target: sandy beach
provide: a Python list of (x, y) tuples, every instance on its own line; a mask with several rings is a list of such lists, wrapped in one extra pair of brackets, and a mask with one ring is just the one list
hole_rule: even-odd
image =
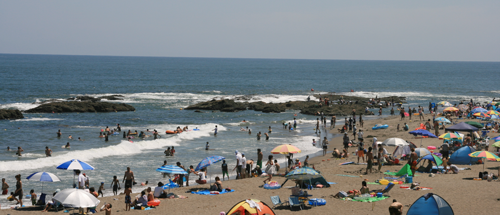
[[(327, 181), (337, 183), (328, 188), (320, 188), (307, 191), (315, 198), (324, 198), (327, 202), (325, 206), (312, 207), (308, 206), (303, 210), (291, 210), (287, 206), (274, 209), (276, 214), (330, 214), (334, 213), (347, 214), (388, 214), (388, 207), (391, 203), (392, 199), (396, 199), (404, 205), (404, 214), (417, 198), (429, 192), (437, 194), (444, 198), (452, 207), (456, 214), (491, 213), (498, 203), (500, 188), (497, 181), (492, 182), (471, 180), (483, 169), (483, 165), (457, 165), (461, 167), (470, 167), (472, 170), (464, 170), (456, 174), (436, 174), (434, 178), (425, 173), (418, 173), (414, 180), (421, 183), (421, 186), (433, 188), (428, 191), (417, 191), (402, 189), (397, 185), (390, 191), (388, 199), (372, 203), (357, 202), (341, 200), (331, 197), (340, 191), (346, 191), (354, 189), (360, 189), (362, 180), (366, 179), (370, 182), (383, 178), (384, 174), (376, 172), (366, 175), (359, 173), (365, 171), (366, 165), (338, 165), (344, 162), (352, 161), (356, 162), (357, 157), (351, 154), (354, 148), (350, 149), (351, 155), (346, 159), (334, 159), (331, 154), (332, 148), (342, 148), (342, 138), (338, 137), (330, 140), (329, 153), (325, 156), (313, 157), (310, 162), (323, 176)], [(173, 193), (188, 197), (184, 199), (162, 199), (160, 206), (154, 209), (145, 211), (137, 210), (125, 211), (124, 194), (100, 198), (101, 203), (98, 207), (99, 209), (104, 202), (113, 204), (112, 214), (218, 214), (223, 211), (228, 212), (233, 205), (242, 200), (250, 198), (261, 200), (272, 207), (270, 196), (279, 195), (282, 201), (287, 200), (292, 190), (287, 188), (295, 185), (292, 181), (288, 181), (283, 188), (275, 190), (267, 190), (262, 188), (264, 177), (256, 177), (251, 179), (223, 181), (223, 188), (233, 188), (236, 192), (213, 196), (196, 195), (188, 192), (191, 190), (208, 188), (208, 185), (201, 185), (172, 189)], [(422, 139), (417, 138), (405, 131), (396, 131), (397, 124), (408, 123), (411, 131), (415, 129), (424, 121), (420, 121), (415, 118), (411, 121), (407, 118), (402, 122), (398, 116), (389, 116), (389, 117), (365, 121), (363, 131), (366, 139), (372, 140), (366, 136), (376, 136), (380, 142), (391, 137), (398, 137), (412, 142), (419, 146)], [(432, 146), (440, 146), (443, 141), (436, 138), (424, 138), (422, 141), (423, 147)], [(39, 211), (29, 211), (1, 210), (0, 214), (43, 214)], [(486, 162), (484, 170), (497, 173), (499, 164), (495, 162)], [(398, 171), (403, 165), (383, 166), (381, 171)], [(374, 130), (370, 129), (376, 124), (389, 124), (389, 129)], [(382, 189), (385, 185), (368, 185), (370, 189)], [(282, 184), (286, 179), (282, 177), (274, 177), (272, 178)], [(351, 177), (339, 176), (336, 174), (351, 175), (360, 177)], [(387, 147), (391, 154), (395, 147)], [(337, 127), (329, 132), (337, 133)], [(488, 133), (493, 138), (497, 133)], [(264, 158), (269, 154), (264, 152)]]

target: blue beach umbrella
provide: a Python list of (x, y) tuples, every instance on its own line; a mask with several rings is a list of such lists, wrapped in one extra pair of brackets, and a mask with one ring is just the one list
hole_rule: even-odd
[(474, 113), (472, 114), (480, 112), (481, 113), (485, 113), (489, 111), (483, 108), (478, 107), (480, 108), (476, 108), (471, 111), (471, 113)]
[(55, 174), (47, 172), (35, 172), (27, 177), (26, 179), (28, 180), (41, 181), (42, 183), (42, 194), (43, 192), (43, 182), (59, 182), (60, 180)]
[(492, 139), (496, 141), (500, 141), (500, 136), (499, 136), (492, 138)]
[(209, 166), (220, 161), (225, 159), (225, 157), (219, 156), (209, 156), (211, 157), (207, 157), (200, 162), (195, 169), (195, 171), (199, 171), (199, 170)]
[(311, 179), (317, 178), (321, 178), (323, 176), (320, 174), (315, 170), (311, 168), (307, 167), (303, 167), (294, 170), (285, 175), (286, 178), (288, 179), (303, 180), (301, 181), (308, 180), (309, 180), (310, 184), (312, 186)]
[(173, 165), (167, 165), (156, 169), (156, 171), (163, 173), (172, 174), (188, 174), (185, 170), (177, 166)]
[[(414, 136), (420, 135), (418, 136), (424, 136), (429, 137), (436, 138), (438, 137), (428, 131), (424, 129), (418, 129), (420, 130), (415, 130), (408, 133), (415, 135)], [(419, 146), (422, 146), (422, 138), (421, 141), (421, 145)]]
[[(89, 164), (84, 162), (77, 159), (72, 159), (72, 160), (65, 162), (56, 167), (57, 169), (70, 170), (94, 170), (95, 168), (90, 165)], [(73, 186), (77, 187), (76, 186), (74, 182), (75, 182), (75, 176), (74, 174)]]
[(434, 119), (436, 120), (434, 121), (440, 121), (441, 122), (450, 124), (451, 122), (451, 121), (443, 117), (439, 117)]
[(77, 159), (72, 159), (72, 160), (65, 162), (56, 167), (58, 168), (56, 169), (71, 170), (94, 170), (95, 168), (90, 165), (89, 164), (84, 162)]
[(431, 154), (429, 150), (424, 148), (417, 148), (416, 147), (415, 152), (418, 156), (420, 158), (426, 155), (427, 155)]

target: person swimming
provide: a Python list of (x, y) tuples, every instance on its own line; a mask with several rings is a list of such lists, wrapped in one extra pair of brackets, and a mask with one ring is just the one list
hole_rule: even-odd
[(69, 137), (69, 139), (73, 139), (72, 135), (69, 135), (68, 139)]
[(209, 150), (209, 142), (206, 142), (206, 146), (205, 150)]
[(18, 147), (18, 149), (16, 153), (16, 155), (21, 156), (22, 156), (22, 152), (25, 151), (20, 147)]
[(68, 141), (67, 143), (64, 148), (65, 148), (69, 149), (70, 147), (70, 143)]

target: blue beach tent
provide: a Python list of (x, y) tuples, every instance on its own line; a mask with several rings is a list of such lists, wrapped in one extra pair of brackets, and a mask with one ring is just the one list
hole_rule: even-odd
[(450, 205), (444, 199), (437, 195), (432, 193), (428, 193), (415, 201), (408, 210), (407, 215), (423, 215), (421, 214), (430, 215), (454, 215), (454, 213)]
[(474, 158), (469, 156), (469, 154), (475, 152), (475, 151), (472, 147), (468, 146), (463, 146), (452, 154), (449, 161), (453, 164), (474, 164), (481, 158)]

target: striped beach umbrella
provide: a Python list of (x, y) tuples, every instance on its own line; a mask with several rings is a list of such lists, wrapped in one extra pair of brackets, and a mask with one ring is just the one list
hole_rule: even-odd
[(457, 108), (453, 107), (450, 107), (446, 108), (442, 111), (447, 112), (454, 112), (460, 110)]
[(39, 181), (42, 182), (42, 194), (43, 192), (43, 182), (59, 182), (60, 180), (55, 174), (47, 172), (35, 172), (27, 177), (26, 179), (29, 180)]
[[(495, 161), (500, 161), (500, 157), (490, 152), (486, 151), (475, 151), (477, 152), (470, 153), (469, 156), (472, 157), (480, 158), (484, 158), (488, 160)], [(486, 162), (483, 162), (483, 171), (484, 169), (484, 163)]]
[(415, 151), (419, 158), (423, 157), (427, 155), (431, 154), (429, 150), (425, 148), (416, 148)]
[(451, 121), (443, 117), (439, 117), (434, 119), (436, 120), (434, 121), (440, 121), (441, 122), (450, 124), (451, 122)]
[(94, 170), (95, 168), (89, 164), (85, 162), (81, 161), (77, 159), (72, 159), (72, 160), (65, 162), (56, 167), (58, 168), (56, 169), (73, 170)]
[(476, 113), (480, 112), (481, 113), (485, 113), (489, 111), (481, 107), (476, 107), (478, 108), (473, 108), (475, 109), (471, 110), (472, 113)]
[(156, 171), (163, 173), (172, 174), (188, 174), (185, 170), (177, 166), (173, 165), (166, 165), (156, 169)]
[(455, 133), (446, 133), (441, 135), (440, 134), (439, 139), (447, 139), (445, 140), (454, 139), (461, 139), (461, 136)]
[(292, 153), (292, 154), (296, 153), (300, 153), (301, 151), (300, 149), (292, 145), (288, 144), (284, 144), (277, 147), (272, 150), (271, 151), (272, 154), (287, 154)]
[(486, 114), (491, 115), (499, 115), (500, 113), (499, 112), (494, 110), (489, 110), (491, 111), (486, 112)]
[(473, 116), (485, 118), (489, 118), (490, 116), (487, 114), (480, 112), (476, 112), (478, 113), (474, 113)]
[(314, 178), (318, 178), (323, 177), (317, 171), (311, 168), (307, 167), (303, 167), (294, 170), (290, 172), (285, 176), (287, 179), (304, 180), (309, 180)]

